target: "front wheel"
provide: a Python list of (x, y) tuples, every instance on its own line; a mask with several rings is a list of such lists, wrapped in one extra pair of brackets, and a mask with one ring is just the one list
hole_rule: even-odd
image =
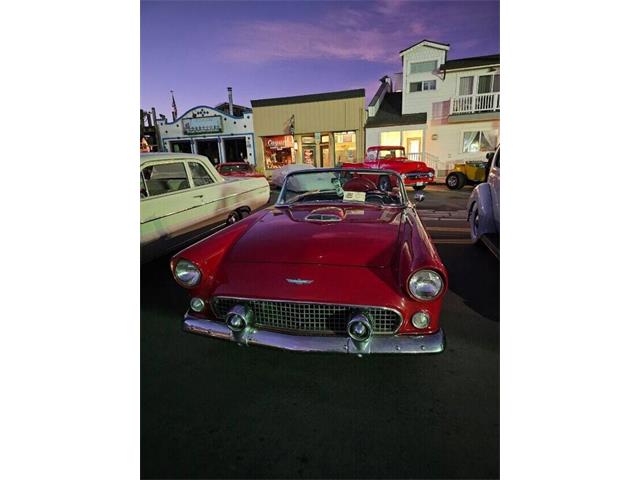
[(466, 177), (462, 173), (458, 172), (451, 172), (446, 178), (446, 184), (449, 189), (454, 190), (461, 189), (465, 185), (466, 181)]
[(471, 208), (469, 212), (469, 218), (470, 234), (471, 240), (473, 244), (477, 244), (477, 243), (480, 238), (480, 217), (478, 208), (477, 203), (474, 203)]

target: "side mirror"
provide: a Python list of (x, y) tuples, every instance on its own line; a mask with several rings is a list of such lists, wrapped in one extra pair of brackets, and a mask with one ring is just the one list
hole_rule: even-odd
[(424, 193), (420, 192), (419, 192), (415, 194), (414, 199), (416, 202), (420, 202), (424, 201), (425, 197)]

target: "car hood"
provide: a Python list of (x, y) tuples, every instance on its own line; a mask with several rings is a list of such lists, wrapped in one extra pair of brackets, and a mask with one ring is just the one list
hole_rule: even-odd
[(393, 167), (393, 170), (400, 173), (421, 172), (427, 172), (433, 170), (424, 163), (425, 162), (398, 159), (387, 162)]
[(397, 207), (353, 206), (337, 206), (302, 205), (290, 207), (272, 207), (240, 237), (232, 248), (227, 258), (231, 262), (258, 263), (288, 263), (349, 266), (382, 267), (390, 265), (394, 256), (398, 240), (402, 209)]

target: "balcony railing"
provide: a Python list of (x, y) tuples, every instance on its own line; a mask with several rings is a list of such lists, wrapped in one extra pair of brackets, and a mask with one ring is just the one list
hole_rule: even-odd
[(465, 114), (500, 111), (500, 92), (495, 92), (491, 93), (468, 95), (455, 97), (451, 99), (450, 106), (450, 115), (459, 114)]

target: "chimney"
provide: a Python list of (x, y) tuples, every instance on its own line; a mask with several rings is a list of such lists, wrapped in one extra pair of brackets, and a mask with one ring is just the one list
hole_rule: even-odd
[(228, 95), (229, 112), (230, 116), (234, 116), (233, 102), (232, 93), (232, 87), (227, 87)]

